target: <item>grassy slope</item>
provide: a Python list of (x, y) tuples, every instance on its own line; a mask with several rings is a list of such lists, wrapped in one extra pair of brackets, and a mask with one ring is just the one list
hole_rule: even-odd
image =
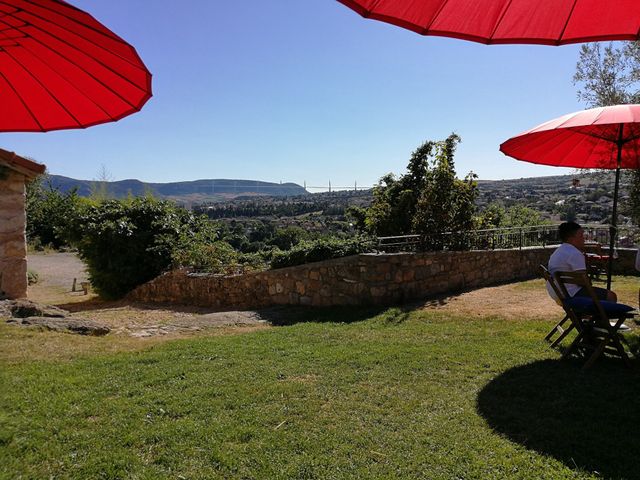
[[(303, 322), (248, 334), (183, 340), (152, 346), (144, 351), (82, 355), (64, 361), (4, 361), (0, 366), (0, 478), (275, 478), (483, 478), (638, 478), (637, 462), (640, 452), (636, 434), (639, 416), (634, 405), (640, 393), (639, 374), (625, 370), (616, 360), (602, 361), (586, 376), (579, 371), (580, 364), (559, 362), (557, 354), (540, 341), (550, 326), (548, 320), (534, 319), (507, 321), (499, 318), (467, 319), (446, 312), (389, 310), (379, 313), (358, 309), (309, 310)], [(7, 341), (13, 334), (2, 324), (0, 333)]]

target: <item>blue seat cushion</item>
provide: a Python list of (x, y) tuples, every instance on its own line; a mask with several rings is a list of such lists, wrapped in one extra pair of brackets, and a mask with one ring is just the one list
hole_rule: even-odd
[[(574, 297), (566, 300), (566, 304), (571, 308), (578, 312), (583, 313), (594, 314), (598, 312), (592, 299), (587, 297)], [(634, 310), (636, 308), (625, 304), (608, 301), (599, 301), (606, 314), (613, 317), (627, 313)]]

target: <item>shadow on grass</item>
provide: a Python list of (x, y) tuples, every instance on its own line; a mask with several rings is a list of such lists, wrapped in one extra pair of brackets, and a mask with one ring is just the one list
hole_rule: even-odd
[(619, 359), (602, 359), (587, 372), (580, 371), (581, 363), (552, 360), (540, 361), (510, 369), (487, 384), (478, 395), (477, 409), (493, 429), (525, 447), (556, 458), (572, 469), (593, 472), (604, 478), (640, 478), (640, 410), (637, 405), (640, 398), (640, 365), (634, 360), (632, 369), (626, 369)]
[[(352, 323), (367, 320), (384, 312), (389, 312), (389, 321), (399, 322), (401, 314), (406, 316), (403, 310), (386, 307), (364, 306), (311, 307), (295, 306), (274, 306), (264, 308), (250, 309), (256, 312), (260, 319), (265, 320), (275, 326), (287, 326), (299, 323)], [(141, 310), (165, 310), (174, 312), (200, 314), (223, 313), (237, 310), (239, 309), (219, 309), (186, 305), (162, 303), (148, 303), (132, 302), (125, 299), (110, 301), (94, 297), (85, 301), (60, 304), (55, 306), (75, 313), (128, 307)], [(397, 309), (400, 313), (396, 314)]]
[(261, 317), (275, 326), (288, 326), (300, 323), (343, 323), (348, 324), (367, 320), (384, 312), (390, 310), (388, 307), (362, 306), (310, 307), (284, 306), (257, 310)]

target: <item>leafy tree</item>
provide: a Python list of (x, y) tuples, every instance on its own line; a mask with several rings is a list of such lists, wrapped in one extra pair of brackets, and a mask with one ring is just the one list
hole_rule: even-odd
[(78, 196), (75, 189), (66, 193), (61, 192), (52, 186), (48, 175), (44, 174), (27, 184), (26, 192), (27, 236), (30, 243), (34, 245), (47, 246), (58, 249), (69, 245), (69, 233), (81, 212), (88, 205), (87, 201)]
[(292, 226), (276, 230), (274, 235), (269, 242), (270, 245), (278, 247), (281, 250), (289, 250), (296, 245), (302, 240), (307, 237), (307, 232), (299, 227)]
[[(573, 80), (575, 85), (579, 85), (578, 99), (584, 102), (590, 107), (606, 106), (620, 104), (640, 103), (640, 42), (622, 42), (616, 45), (610, 43), (604, 47), (599, 43), (586, 44), (582, 45), (578, 62)], [(630, 185), (630, 198), (628, 208), (630, 214), (636, 224), (640, 224), (640, 173), (636, 170), (628, 174)]]
[[(477, 193), (472, 173), (464, 180), (456, 179), (453, 157), (460, 139), (455, 133), (442, 141), (427, 141), (412, 153), (407, 168), (407, 173), (398, 177), (390, 173), (382, 177), (373, 190), (374, 199), (366, 214), (365, 223), (368, 231), (378, 236), (420, 233), (431, 235), (434, 239), (446, 231), (459, 231), (472, 227), (472, 215), (475, 209), (474, 202)], [(431, 247), (440, 248), (434, 243)]]
[(110, 298), (120, 297), (137, 286), (155, 277), (171, 266), (198, 266), (203, 263), (213, 266), (219, 265), (232, 256), (230, 247), (216, 244), (217, 233), (206, 217), (197, 216), (169, 202), (146, 198), (139, 198), (128, 201), (113, 200), (89, 207), (79, 217), (79, 221), (75, 224), (72, 237), (81, 257), (87, 266), (91, 283), (100, 295)]
[(412, 223), (412, 232), (423, 235), (428, 249), (436, 250), (448, 246), (452, 248), (461, 248), (465, 245), (459, 241), (460, 235), (454, 235), (447, 239), (443, 234), (448, 233), (455, 234), (472, 230), (474, 225), (475, 201), (477, 194), (476, 176), (470, 172), (464, 180), (457, 179), (454, 164), (454, 153), (460, 138), (454, 134), (443, 141), (435, 144), (428, 154), (434, 153), (432, 165), (428, 166), (420, 189), (420, 193)]
[(513, 205), (507, 209), (496, 203), (492, 203), (487, 207), (477, 219), (477, 225), (479, 229), (503, 228), (522, 227), (548, 224), (550, 221), (544, 220), (540, 212), (531, 208), (519, 204)]
[[(475, 175), (469, 174), (463, 181), (456, 177), (454, 158), (455, 151), (460, 139), (455, 133), (442, 141), (427, 141), (412, 153), (407, 168), (407, 173), (399, 177), (390, 174), (384, 175), (374, 189), (374, 199), (365, 219), (366, 226), (371, 233), (381, 236), (387, 235), (422, 234), (426, 240), (426, 247), (430, 249), (439, 249), (445, 246), (443, 233), (448, 232), (462, 232), (473, 228), (473, 218), (477, 189), (474, 181)], [(448, 242), (450, 247), (458, 247)]]
[(506, 220), (506, 211), (504, 207), (496, 203), (492, 203), (486, 207), (476, 219), (476, 225), (478, 229), (488, 229), (504, 227)]
[(353, 226), (358, 232), (362, 233), (366, 231), (366, 223), (367, 211), (365, 208), (357, 206), (349, 206), (345, 212), (347, 218), (352, 221)]

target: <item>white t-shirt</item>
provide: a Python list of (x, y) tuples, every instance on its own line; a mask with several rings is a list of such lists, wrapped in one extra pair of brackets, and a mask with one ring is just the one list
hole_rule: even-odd
[[(549, 260), (548, 267), (549, 272), (553, 276), (556, 271), (571, 271), (586, 270), (586, 262), (584, 254), (574, 246), (568, 243), (562, 243), (551, 256)], [(566, 284), (567, 290), (570, 296), (574, 296), (579, 291), (581, 287), (573, 284)], [(558, 300), (556, 295), (551, 285), (547, 284), (547, 290), (549, 294), (554, 300)]]

